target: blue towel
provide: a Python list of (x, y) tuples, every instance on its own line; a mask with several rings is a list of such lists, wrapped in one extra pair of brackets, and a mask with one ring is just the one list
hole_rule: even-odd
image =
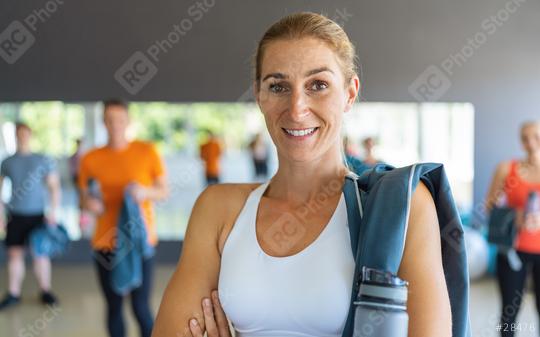
[(53, 227), (51, 226), (45, 225), (30, 232), (29, 244), (34, 254), (38, 256), (46, 256), (52, 258), (63, 255), (68, 249), (70, 240), (67, 231), (64, 226), (58, 225)]
[[(407, 219), (407, 206), (417, 185), (421, 181), (425, 184), (433, 197), (437, 212), (441, 236), (442, 261), (452, 312), (452, 337), (471, 337), (468, 307), (469, 293), (469, 281), (466, 255), (462, 224), (454, 202), (443, 164), (423, 163), (395, 169), (391, 165), (379, 164), (370, 169), (359, 172), (360, 176), (352, 174), (347, 177), (343, 190), (346, 202), (351, 242), (356, 264), (349, 314), (342, 337), (352, 337), (354, 322), (354, 302), (358, 293), (360, 274), (362, 266), (389, 271), (396, 275), (402, 258)], [(358, 194), (354, 185), (358, 185)], [(356, 202), (360, 196), (361, 203)]]
[(154, 248), (148, 243), (146, 229), (138, 204), (126, 189), (124, 196), (122, 208), (118, 220), (116, 242), (112, 263), (111, 274), (111, 284), (114, 291), (120, 295), (124, 295), (141, 286), (142, 282), (142, 267), (143, 259), (147, 259), (154, 255)]
[(350, 155), (346, 155), (345, 158), (346, 164), (350, 169), (351, 170), (357, 174), (360, 174), (366, 170), (367, 170), (373, 167), (366, 164), (366, 163), (359, 159), (355, 157)]

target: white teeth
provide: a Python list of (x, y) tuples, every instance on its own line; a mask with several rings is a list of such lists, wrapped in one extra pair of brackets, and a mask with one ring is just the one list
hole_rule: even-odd
[(286, 132), (290, 135), (297, 137), (308, 135), (314, 132), (316, 128), (309, 128), (307, 129), (297, 130), (285, 129)]

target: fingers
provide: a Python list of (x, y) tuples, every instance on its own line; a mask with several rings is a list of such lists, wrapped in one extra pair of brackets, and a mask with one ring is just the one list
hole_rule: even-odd
[(214, 315), (215, 315), (220, 337), (231, 337), (228, 321), (223, 309), (219, 300), (218, 291), (214, 290), (212, 293), (212, 302), (214, 310)]
[(203, 333), (202, 329), (195, 318), (194, 320), (194, 318), (189, 321), (189, 326), (191, 333), (192, 336), (195, 337), (203, 337)]
[(539, 229), (540, 227), (540, 219), (539, 214), (534, 213), (530, 213), (525, 215), (523, 223), (525, 223), (523, 227), (527, 230), (531, 231), (535, 231)]
[(204, 298), (203, 301), (203, 310), (206, 328), (208, 335), (208, 337), (220, 337), (220, 335), (218, 329), (216, 325), (216, 321), (214, 315), (214, 310), (212, 305), (212, 301), (208, 298)]
[(202, 304), (204, 319), (204, 327), (201, 327), (195, 318), (191, 319), (189, 323), (189, 329), (193, 337), (203, 337), (204, 331), (205, 329), (208, 337), (231, 337), (228, 320), (221, 305), (217, 291), (212, 291), (212, 299), (206, 298), (203, 299)]

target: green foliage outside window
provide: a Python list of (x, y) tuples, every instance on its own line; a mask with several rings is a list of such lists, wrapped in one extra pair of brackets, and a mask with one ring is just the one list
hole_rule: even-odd
[(0, 107), (0, 123), (22, 121), (29, 125), (33, 131), (33, 135), (31, 143), (32, 149), (37, 152), (41, 152), (56, 156), (69, 156), (75, 149), (75, 140), (83, 136), (84, 132), (84, 108), (78, 104), (65, 104), (61, 102), (53, 101), (46, 102), (26, 102), (19, 105), (11, 104), (2, 104)]
[(248, 135), (246, 128), (246, 115), (254, 112), (256, 105), (241, 103), (185, 103), (181, 104), (158, 102), (153, 103), (130, 103), (130, 114), (136, 137), (154, 142), (164, 154), (186, 150), (190, 143), (190, 136), (196, 144), (201, 144), (206, 138), (206, 131), (210, 130), (222, 138), (229, 148), (242, 148), (246, 143)]

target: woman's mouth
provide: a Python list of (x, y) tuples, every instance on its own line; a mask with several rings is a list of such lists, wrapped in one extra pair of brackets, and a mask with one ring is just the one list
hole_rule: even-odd
[(297, 129), (292, 129), (282, 128), (286, 135), (293, 138), (297, 139), (301, 139), (305, 138), (310, 137), (320, 128), (318, 127), (311, 127), (313, 128)]

